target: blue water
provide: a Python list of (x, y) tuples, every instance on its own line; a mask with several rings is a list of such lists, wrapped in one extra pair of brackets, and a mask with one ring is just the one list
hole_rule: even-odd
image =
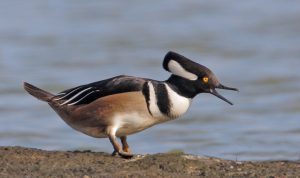
[(156, 126), (128, 138), (134, 153), (150, 153), (167, 152), (171, 150), (181, 150), (187, 153), (220, 157), (228, 159), (249, 160), (264, 160), (277, 159), (300, 160), (300, 75), (299, 71), (300, 61), (300, 1), (256, 1), (182, 1), (178, 0), (142, 2), (137, 0), (111, 1), (48, 0), (8, 1), (0, 0), (0, 146), (16, 145), (51, 150), (91, 149), (97, 151), (112, 152), (112, 147), (107, 139), (97, 139), (86, 136), (71, 129), (45, 104), (28, 95), (22, 88), (22, 82), (27, 81), (55, 93), (68, 88), (122, 74), (151, 78), (159, 80), (165, 80), (169, 75), (161, 66), (162, 60), (167, 51), (172, 50), (180, 53), (212, 69), (223, 83), (241, 89), (239, 93), (224, 91), (221, 93), (236, 104), (231, 106), (215, 97), (207, 94), (202, 94), (196, 97), (188, 113), (176, 120)]

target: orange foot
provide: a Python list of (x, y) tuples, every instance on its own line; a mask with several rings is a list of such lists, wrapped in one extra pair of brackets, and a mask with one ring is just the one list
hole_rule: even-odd
[(131, 153), (131, 149), (130, 151), (129, 147), (123, 147), (123, 151), (127, 153)]

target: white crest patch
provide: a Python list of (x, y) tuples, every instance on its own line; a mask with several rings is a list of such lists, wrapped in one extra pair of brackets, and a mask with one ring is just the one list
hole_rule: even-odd
[(177, 61), (171, 60), (170, 60), (168, 64), (168, 68), (172, 74), (180, 76), (189, 80), (196, 80), (198, 79), (197, 75), (194, 74), (185, 70)]
[(175, 118), (180, 116), (185, 113), (188, 109), (191, 103), (191, 98), (187, 98), (180, 95), (174, 91), (166, 84), (165, 84), (168, 94), (171, 105), (170, 110), (170, 116), (173, 118)]

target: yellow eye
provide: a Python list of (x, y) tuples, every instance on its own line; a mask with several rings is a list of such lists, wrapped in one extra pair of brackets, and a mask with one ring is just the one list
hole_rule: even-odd
[(203, 77), (202, 80), (204, 83), (208, 83), (209, 79), (208, 77)]

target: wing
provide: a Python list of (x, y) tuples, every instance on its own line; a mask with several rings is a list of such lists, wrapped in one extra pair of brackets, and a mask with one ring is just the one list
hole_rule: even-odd
[(123, 76), (118, 76), (108, 79), (76, 87), (63, 91), (57, 94), (53, 99), (55, 101), (61, 101), (61, 105), (75, 105), (88, 104), (102, 97), (119, 93), (137, 91), (141, 91), (145, 82), (148, 80), (146, 79), (129, 76), (127, 76), (121, 75)]

